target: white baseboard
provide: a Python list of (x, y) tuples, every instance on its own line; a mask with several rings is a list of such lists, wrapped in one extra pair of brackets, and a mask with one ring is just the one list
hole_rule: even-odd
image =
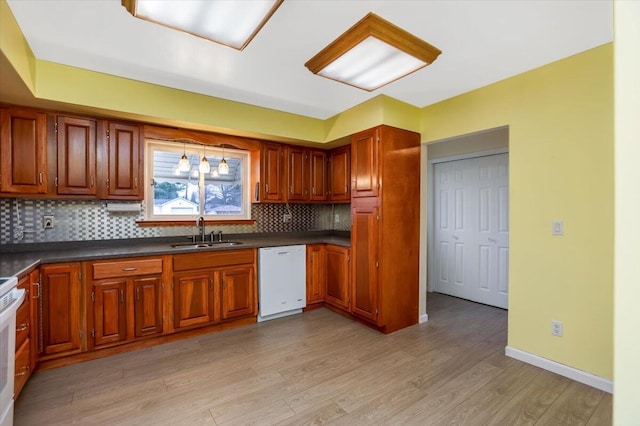
[(419, 322), (420, 324), (424, 323), (428, 321), (428, 314), (421, 314), (419, 318)]
[(613, 394), (613, 382), (603, 378), (548, 359), (508, 346), (505, 346), (505, 355), (507, 356), (549, 371), (593, 387), (600, 390)]

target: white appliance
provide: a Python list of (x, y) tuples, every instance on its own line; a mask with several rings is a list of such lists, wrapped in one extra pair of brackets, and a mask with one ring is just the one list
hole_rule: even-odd
[(17, 289), (17, 277), (10, 277), (8, 278), (0, 278), (0, 426), (9, 426), (13, 425), (13, 419), (15, 363), (16, 313), (25, 296), (25, 291), (21, 289)]
[(269, 320), (299, 313), (306, 305), (306, 245), (294, 245), (293, 246), (271, 247), (259, 249), (259, 273), (258, 277), (259, 287), (259, 309), (258, 322)]

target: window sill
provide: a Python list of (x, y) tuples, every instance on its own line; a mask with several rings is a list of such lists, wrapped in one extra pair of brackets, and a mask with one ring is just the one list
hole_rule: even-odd
[[(136, 222), (136, 224), (141, 227), (151, 227), (174, 226), (194, 226), (195, 222), (194, 220), (179, 220), (173, 221), (171, 220), (167, 221), (141, 220)], [(211, 225), (252, 225), (256, 222), (252, 218), (247, 220), (206, 220), (204, 224)]]

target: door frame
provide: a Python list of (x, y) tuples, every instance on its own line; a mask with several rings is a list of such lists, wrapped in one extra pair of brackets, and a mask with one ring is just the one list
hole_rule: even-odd
[[(435, 164), (447, 162), (509, 153), (509, 147), (478, 151), (428, 160), (427, 149), (423, 149), (423, 159), (426, 169), (424, 172), (426, 178), (425, 193), (423, 193), (423, 201), (426, 201), (426, 232), (422, 232), (424, 240), (426, 236), (426, 272), (423, 277), (426, 282), (426, 291), (431, 293), (434, 289), (433, 278), (434, 265), (433, 267), (434, 258), (430, 254), (435, 252), (433, 239), (434, 233), (434, 182), (433, 180)], [(428, 320), (428, 313), (426, 313), (426, 301), (425, 304), (425, 310), (421, 311), (420, 322), (424, 322)], [(426, 293), (420, 296), (426, 300)]]

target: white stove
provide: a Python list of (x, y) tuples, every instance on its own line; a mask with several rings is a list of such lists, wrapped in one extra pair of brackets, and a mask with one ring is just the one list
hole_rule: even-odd
[(25, 291), (17, 288), (17, 277), (8, 277), (6, 278), (0, 278), (0, 426), (11, 426), (13, 423), (13, 417), (15, 364), (16, 311), (24, 299), (25, 295)]

